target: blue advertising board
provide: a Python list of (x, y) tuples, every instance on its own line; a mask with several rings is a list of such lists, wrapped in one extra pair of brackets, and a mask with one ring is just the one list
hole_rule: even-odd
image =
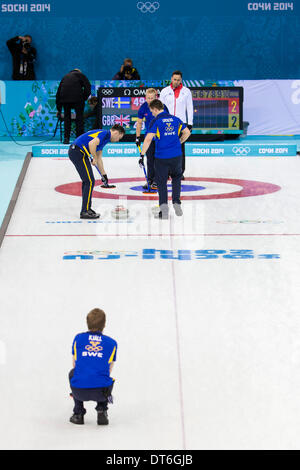
[[(233, 141), (218, 143), (185, 143), (185, 152), (187, 157), (295, 157), (297, 154), (297, 141), (292, 139), (283, 141), (273, 139), (269, 144), (260, 139), (254, 140), (245, 138), (238, 142)], [(103, 157), (134, 157), (138, 159), (139, 155), (139, 151), (135, 144), (124, 143), (106, 145), (103, 150)], [(69, 145), (51, 144), (37, 145), (33, 146), (33, 157), (67, 157)]]

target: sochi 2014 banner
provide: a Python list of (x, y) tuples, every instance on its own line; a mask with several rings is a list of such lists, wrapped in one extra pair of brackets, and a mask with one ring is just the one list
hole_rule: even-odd
[(116, 0), (112, 3), (98, 0), (47, 0), (43, 3), (32, 0), (0, 1), (0, 77), (8, 81), (12, 75), (12, 60), (6, 42), (10, 38), (30, 34), (37, 52), (35, 70), (37, 79), (56, 80), (74, 68), (79, 68), (91, 79), (111, 79), (119, 71), (125, 57), (131, 58), (143, 80), (169, 78), (174, 70), (181, 70), (185, 79), (200, 76), (204, 78), (217, 77), (227, 79), (292, 79), (299, 74), (299, 24), (300, 4), (299, 0), (284, 1), (216, 0), (207, 1), (189, 0), (184, 3), (180, 0), (141, 1), (137, 0)]

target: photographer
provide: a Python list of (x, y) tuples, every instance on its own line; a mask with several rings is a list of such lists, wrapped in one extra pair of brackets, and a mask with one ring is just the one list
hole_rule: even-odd
[(125, 58), (123, 63), (119, 71), (114, 75), (113, 80), (140, 80), (140, 76), (139, 73), (135, 67), (133, 67), (133, 63), (132, 59), (129, 58)]
[(13, 60), (13, 69), (12, 80), (35, 80), (34, 63), (36, 59), (36, 50), (31, 44), (32, 42), (32, 38), (29, 34), (24, 36), (17, 36), (7, 41), (6, 43), (10, 52), (11, 52)]

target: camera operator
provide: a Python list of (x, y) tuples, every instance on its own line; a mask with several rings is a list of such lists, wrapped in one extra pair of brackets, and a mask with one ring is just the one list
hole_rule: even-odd
[(36, 59), (36, 49), (31, 45), (32, 41), (32, 38), (29, 34), (24, 36), (17, 36), (7, 41), (6, 43), (10, 52), (11, 52), (13, 61), (13, 69), (12, 80), (35, 80), (34, 63)]
[(133, 61), (129, 58), (125, 58), (123, 63), (119, 71), (114, 75), (113, 80), (140, 80), (140, 76), (138, 71), (137, 70), (133, 65)]

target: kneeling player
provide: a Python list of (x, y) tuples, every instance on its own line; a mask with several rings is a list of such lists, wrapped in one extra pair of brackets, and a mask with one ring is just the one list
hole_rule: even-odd
[(88, 332), (81, 333), (75, 336), (72, 347), (73, 361), (73, 368), (69, 374), (69, 379), (75, 406), (70, 421), (74, 424), (84, 424), (84, 416), (86, 412), (84, 405), (84, 401), (95, 401), (97, 404), (96, 408), (97, 412), (97, 422), (100, 426), (108, 424), (108, 419), (107, 415), (108, 403), (112, 403), (112, 398), (111, 394), (114, 382), (110, 376), (114, 362), (116, 361), (117, 347), (117, 342), (109, 336), (103, 335), (103, 331), (106, 321), (106, 316), (103, 310), (96, 308), (89, 312), (87, 319)]

